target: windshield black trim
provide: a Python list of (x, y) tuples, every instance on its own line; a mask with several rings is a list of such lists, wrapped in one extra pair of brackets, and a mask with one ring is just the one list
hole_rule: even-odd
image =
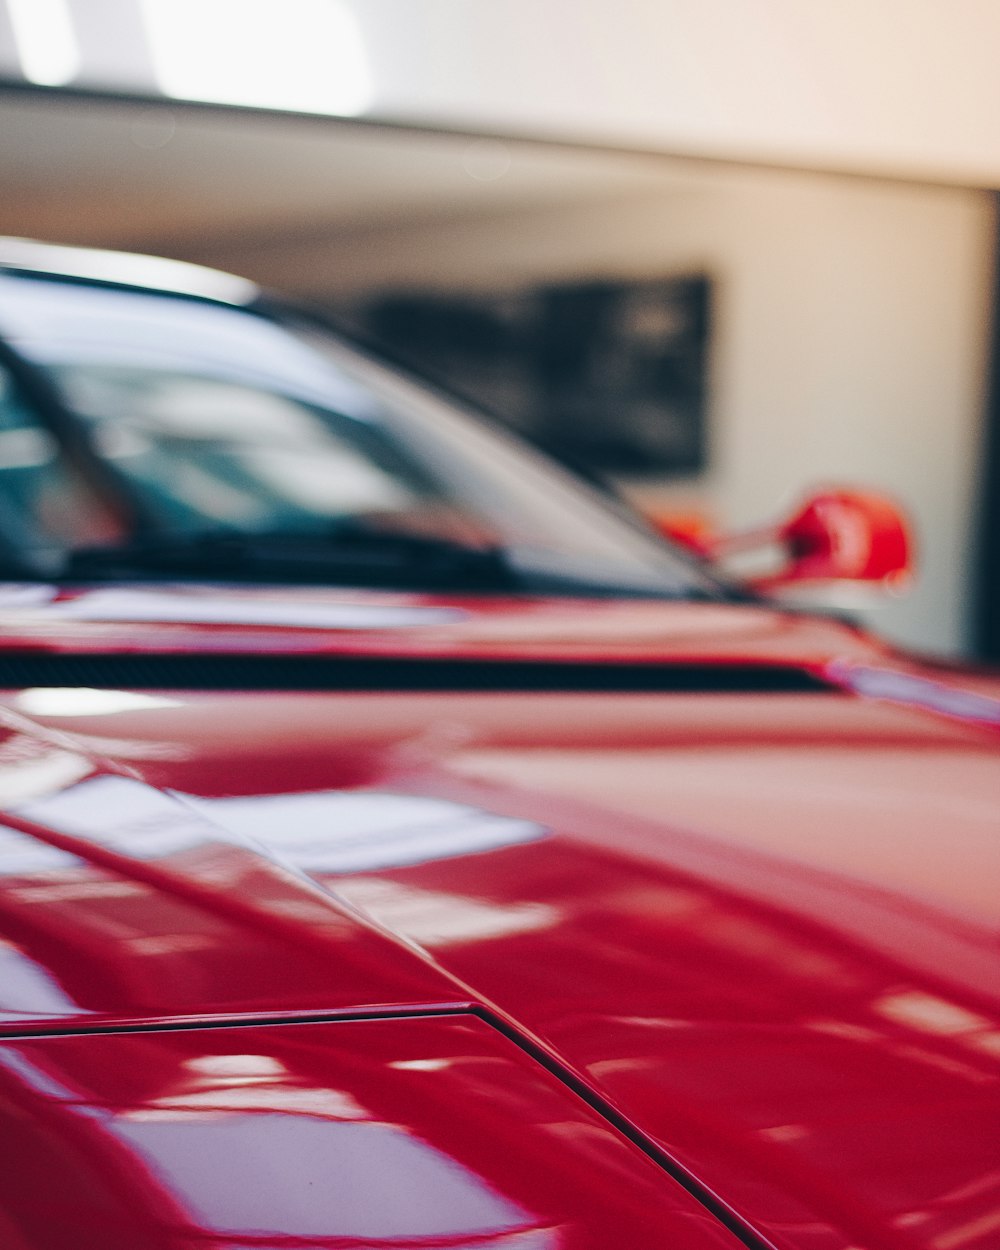
[(0, 688), (51, 687), (195, 691), (490, 692), (697, 693), (834, 693), (837, 688), (803, 668), (783, 665), (734, 663), (663, 663), (441, 659), (332, 656), (83, 654), (10, 652), (0, 655)]

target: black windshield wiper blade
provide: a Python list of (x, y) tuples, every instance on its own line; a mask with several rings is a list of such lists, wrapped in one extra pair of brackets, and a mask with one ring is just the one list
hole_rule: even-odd
[(477, 548), (442, 539), (403, 533), (355, 530), (340, 533), (240, 533), (229, 531), (209, 531), (188, 536), (147, 535), (122, 545), (81, 548), (68, 554), (62, 576), (68, 579), (108, 578), (155, 579), (171, 576), (222, 579), (348, 584), (405, 589), (461, 589), (517, 590), (519, 581), (509, 567), (501, 549), (494, 547)]

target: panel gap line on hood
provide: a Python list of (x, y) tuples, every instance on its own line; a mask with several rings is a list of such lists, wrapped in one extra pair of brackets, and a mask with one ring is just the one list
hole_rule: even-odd
[(543, 1042), (525, 1033), (502, 1013), (475, 1003), (468, 1011), (499, 1032), (564, 1085), (674, 1180), (731, 1233), (750, 1250), (778, 1250), (774, 1243), (755, 1229), (720, 1197), (673, 1157), (666, 1149), (649, 1136), (583, 1077), (579, 1075)]
[(336, 656), (211, 653), (199, 655), (22, 651), (0, 653), (0, 689), (79, 686), (100, 689), (215, 691), (435, 691), (683, 693), (824, 693), (843, 696), (842, 687), (803, 665), (723, 660), (711, 662), (555, 659), (541, 660), (477, 658)]
[(0, 1025), (0, 1043), (46, 1038), (140, 1034), (308, 1024), (329, 1024), (364, 1021), (417, 1019), (479, 1015), (476, 1004), (465, 1002), (366, 1006), (340, 1010), (266, 1013), (216, 1014), (194, 1017), (166, 1017), (130, 1020), (100, 1020), (91, 1024), (77, 1020), (71, 1025), (57, 1027), (49, 1023), (14, 1026), (8, 1021)]
[(75, 1037), (137, 1035), (304, 1025), (474, 1017), (501, 1035), (568, 1090), (679, 1185), (749, 1250), (778, 1250), (771, 1241), (757, 1234), (740, 1216), (636, 1126), (632, 1121), (560, 1060), (548, 1047), (526, 1035), (499, 1013), (474, 1001), (391, 1007), (377, 1007), (325, 1012), (296, 1012), (231, 1015), (222, 1014), (193, 1018), (182, 1017), (135, 1021), (106, 1021), (62, 1027), (30, 1026), (22, 1029), (0, 1028), (0, 1043)]

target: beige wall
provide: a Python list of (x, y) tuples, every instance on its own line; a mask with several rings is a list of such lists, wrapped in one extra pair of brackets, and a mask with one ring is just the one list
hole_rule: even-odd
[(581, 205), (352, 231), (336, 241), (222, 256), (224, 264), (287, 287), (346, 295), (375, 286), (503, 289), (563, 275), (648, 275), (709, 270), (718, 284), (711, 368), (711, 469), (699, 480), (643, 492), (652, 500), (703, 500), (726, 526), (742, 526), (776, 516), (810, 486), (836, 482), (885, 488), (906, 504), (916, 521), (921, 549), (919, 585), (906, 599), (885, 602), (869, 616), (876, 628), (908, 646), (957, 655), (965, 645), (969, 602), (969, 543), (979, 437), (992, 212), (991, 200), (981, 193), (789, 174), (738, 171), (691, 178), (689, 186)]

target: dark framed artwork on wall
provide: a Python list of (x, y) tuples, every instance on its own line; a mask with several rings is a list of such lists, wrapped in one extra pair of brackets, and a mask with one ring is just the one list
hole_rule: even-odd
[(707, 365), (711, 324), (711, 281), (706, 275), (635, 281), (597, 280), (545, 284), (511, 294), (384, 293), (337, 312), (341, 319), (398, 359), (480, 405), (562, 459), (595, 474), (641, 478), (696, 474), (706, 466)]

